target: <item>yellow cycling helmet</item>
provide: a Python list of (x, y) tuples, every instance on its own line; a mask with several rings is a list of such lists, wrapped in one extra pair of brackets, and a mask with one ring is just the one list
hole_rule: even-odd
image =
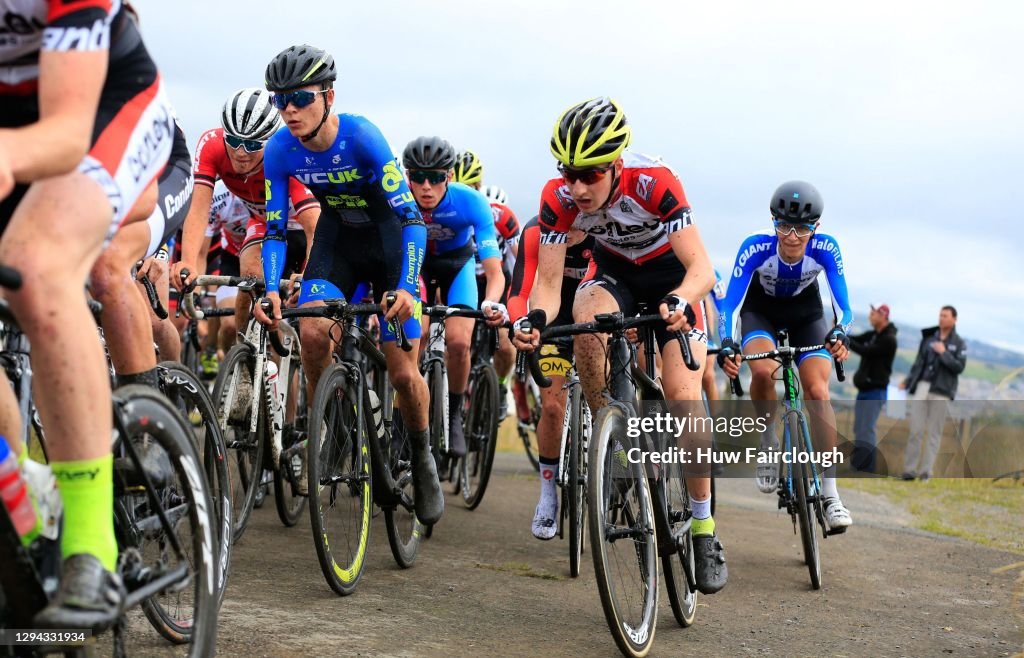
[(555, 125), (550, 145), (551, 150), (556, 159), (565, 166), (575, 168), (585, 168), (607, 164), (616, 160), (630, 143), (631, 129), (624, 113), (618, 103), (607, 97), (599, 97), (575, 105), (561, 115)]
[(482, 182), (483, 170), (482, 162), (474, 152), (467, 150), (459, 154), (457, 157), (452, 180), (455, 182), (471, 186)]

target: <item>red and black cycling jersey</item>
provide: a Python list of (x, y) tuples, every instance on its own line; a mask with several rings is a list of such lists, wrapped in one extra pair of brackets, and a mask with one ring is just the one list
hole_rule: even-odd
[[(524, 226), (520, 239), (519, 251), (512, 277), (511, 291), (507, 306), (510, 317), (513, 321), (526, 315), (528, 311), (528, 299), (536, 278), (541, 231), (536, 215)], [(571, 322), (573, 301), (577, 287), (586, 276), (590, 267), (594, 241), (593, 236), (585, 235), (581, 242), (568, 246), (563, 269), (560, 312), (558, 318), (548, 325)]]
[(567, 185), (561, 177), (550, 180), (543, 189), (539, 217), (542, 244), (555, 244), (564, 242), (570, 228), (579, 229), (593, 236), (597, 244), (596, 248), (636, 265), (655, 259), (671, 249), (668, 236), (693, 224), (692, 214), (680, 180), (663, 161), (638, 154), (625, 153), (623, 157), (625, 162), (617, 188), (606, 206), (595, 212), (582, 213), (572, 199)]

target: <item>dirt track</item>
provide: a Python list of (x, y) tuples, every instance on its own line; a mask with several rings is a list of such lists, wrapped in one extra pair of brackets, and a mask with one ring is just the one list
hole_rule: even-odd
[[(355, 595), (339, 598), (324, 583), (314, 552), (307, 514), (296, 528), (282, 528), (270, 501), (255, 514), (247, 533), (234, 552), (232, 574), (219, 625), (220, 656), (449, 655), (618, 655), (603, 618), (588, 553), (580, 579), (569, 579), (566, 541), (537, 542), (528, 531), (538, 486), (523, 455), (499, 453), (491, 486), (479, 510), (467, 513), (459, 499), (449, 496), (446, 514), (411, 570), (399, 570), (390, 554), (381, 516), (374, 523), (366, 573)], [(822, 548), (824, 589), (813, 592), (789, 518), (774, 510), (772, 497), (759, 495), (750, 480), (719, 481), (718, 521), (730, 568), (729, 586), (714, 597), (701, 597), (696, 625), (686, 630), (676, 626), (663, 591), (653, 656), (807, 655), (812, 656), (1009, 656), (1021, 650), (1024, 618), (1013, 588), (1024, 567), (1020, 556), (908, 529), (903, 518), (878, 498), (849, 491), (844, 497), (857, 523), (846, 535), (826, 540)]]

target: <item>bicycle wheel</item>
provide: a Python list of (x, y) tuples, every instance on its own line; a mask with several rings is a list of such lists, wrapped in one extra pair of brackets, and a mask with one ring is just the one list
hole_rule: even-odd
[(570, 390), (568, 411), (569, 415), (569, 451), (567, 489), (568, 505), (567, 522), (569, 534), (570, 554), (570, 575), (574, 578), (579, 577), (584, 541), (584, 536), (587, 478), (586, 430), (583, 426), (584, 421), (582, 391), (579, 386), (573, 386)]
[(435, 460), (437, 470), (443, 481), (447, 469), (443, 469), (445, 456), (445, 431), (448, 420), (447, 397), (445, 393), (447, 380), (445, 371), (440, 362), (434, 361), (427, 367), (426, 376), (430, 397), (429, 418), (429, 431), (431, 452)]
[(475, 510), (481, 503), (488, 484), (493, 464), (497, 438), (499, 397), (497, 373), (490, 363), (477, 368), (471, 377), (471, 393), (466, 430), (467, 453), (460, 461), (460, 488), (464, 502), (469, 510)]
[(539, 395), (533, 382), (525, 382), (517, 381), (514, 386), (520, 388), (519, 392), (514, 394), (517, 411), (517, 432), (523, 444), (527, 457), (535, 471), (539, 473), (539, 447), (536, 429), (540, 418), (541, 410)]
[(166, 361), (158, 365), (161, 389), (170, 402), (182, 413), (184, 419), (191, 419), (198, 414), (199, 424), (192, 423), (194, 444), (201, 461), (214, 504), (213, 509), (216, 519), (220, 564), (218, 572), (218, 602), (222, 601), (225, 592), (229, 569), (232, 533), (231, 483), (228, 469), (227, 452), (212, 400), (205, 387), (195, 375), (181, 364), (173, 361)]
[(647, 479), (640, 465), (630, 462), (627, 457), (631, 441), (626, 435), (627, 412), (620, 402), (611, 402), (597, 413), (589, 449), (590, 480), (588, 490), (588, 517), (591, 549), (599, 593), (608, 626), (619, 649), (628, 656), (641, 657), (648, 653), (653, 643), (657, 623), (658, 570), (653, 509)]
[[(266, 423), (263, 411), (263, 394), (262, 377), (255, 377), (255, 355), (249, 345), (237, 344), (230, 349), (219, 369), (212, 396), (228, 455), (229, 478), (232, 484), (231, 505), (233, 516), (232, 542), (238, 542), (244, 533), (249, 518), (252, 512), (262, 475)], [(260, 410), (255, 433), (251, 432), (251, 419), (254, 408)]]
[[(808, 496), (810, 489), (808, 482), (809, 473), (807, 464), (795, 464), (791, 466), (795, 487), (796, 501), (795, 501), (805, 561), (808, 568), (813, 589), (817, 590), (821, 588), (821, 571), (820, 556), (815, 526), (816, 516), (812, 508), (812, 504)], [(796, 414), (791, 414), (788, 422), (790, 435), (795, 440), (802, 441), (803, 437), (799, 421)]]
[(334, 364), (324, 372), (315, 391), (310, 419), (310, 436), (307, 442), (307, 465), (313, 538), (321, 568), (328, 585), (340, 595), (348, 595), (354, 591), (362, 575), (369, 537), (372, 502), (370, 460), (359, 418), (361, 406), (357, 391), (346, 366)]
[(282, 459), (274, 473), (274, 492), (275, 504), (279, 518), (285, 527), (291, 527), (296, 524), (304, 509), (307, 497), (297, 494), (292, 479), (296, 482), (304, 476), (303, 469), (304, 447), (302, 443), (307, 437), (306, 423), (308, 411), (307, 406), (306, 384), (297, 350), (293, 347), (290, 367), (286, 408), (284, 412), (284, 425), (282, 433)]
[[(214, 507), (188, 427), (165, 398), (154, 390), (141, 384), (118, 388), (113, 394), (114, 406), (124, 432), (117, 437), (114, 449), (115, 528), (121, 552), (119, 567), (128, 591), (128, 603), (143, 594), (143, 589), (164, 583), (155, 593), (141, 601), (142, 613), (162, 636), (174, 643), (190, 643), (188, 654), (192, 656), (209, 656), (214, 652), (218, 602), (216, 598), (218, 553), (217, 535), (212, 514)], [(129, 629), (139, 615), (128, 610), (123, 622)]]
[(412, 483), (412, 452), (407, 431), (396, 409), (391, 427), (391, 434), (385, 436), (380, 448), (391, 477), (394, 481), (396, 488), (402, 492), (401, 500), (383, 508), (389, 543), (393, 555), (398, 565), (405, 569), (411, 567), (416, 560), (424, 528), (415, 515), (415, 501)]
[(666, 499), (667, 525), (669, 526), (675, 548), (671, 553), (662, 555), (662, 562), (670, 605), (674, 616), (681, 627), (689, 627), (694, 622), (697, 605), (697, 594), (695, 578), (695, 561), (689, 520), (691, 516), (689, 498), (681, 464), (664, 465), (664, 488)]

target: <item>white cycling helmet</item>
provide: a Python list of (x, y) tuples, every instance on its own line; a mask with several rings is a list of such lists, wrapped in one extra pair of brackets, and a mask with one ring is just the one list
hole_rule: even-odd
[(504, 205), (507, 205), (508, 197), (506, 192), (498, 186), (494, 185), (488, 185), (483, 188), (482, 192), (490, 201)]
[(260, 88), (244, 88), (231, 95), (224, 104), (222, 112), (222, 125), (226, 134), (242, 139), (265, 141), (271, 137), (281, 125), (280, 115), (271, 102), (272, 93)]

